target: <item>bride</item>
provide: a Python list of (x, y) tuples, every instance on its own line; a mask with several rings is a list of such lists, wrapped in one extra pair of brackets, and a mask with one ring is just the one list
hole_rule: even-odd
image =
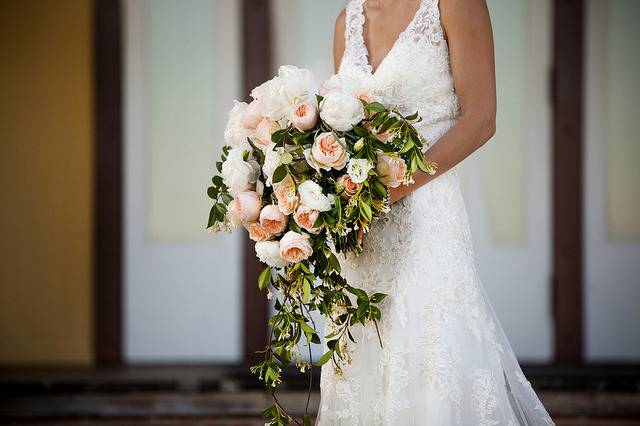
[(435, 177), (423, 173), (411, 184), (391, 191), (392, 210), (377, 223), (365, 238), (363, 255), (341, 259), (345, 276), (350, 283), (367, 291), (387, 293), (380, 328), (383, 346), (378, 343), (377, 331), (370, 325), (353, 327), (356, 343), (348, 342), (350, 363), (339, 368), (327, 362), (322, 368), (320, 409), (316, 425), (389, 425), (398, 426), (421, 425), (554, 425), (523, 373), (499, 323), (476, 272), (467, 216), (455, 166), (489, 139), (494, 134), (496, 105), (492, 32), (485, 0), (351, 0), (338, 18), (335, 29), (334, 56), (339, 77), (352, 80), (384, 104), (396, 106), (404, 115), (419, 111), (423, 120), (416, 127), (429, 142), (428, 158), (440, 165)]

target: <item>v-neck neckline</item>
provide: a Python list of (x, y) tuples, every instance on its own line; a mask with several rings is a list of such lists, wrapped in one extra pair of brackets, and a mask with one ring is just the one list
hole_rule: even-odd
[(361, 43), (363, 48), (364, 57), (364, 61), (368, 73), (371, 77), (375, 76), (390, 55), (395, 49), (399, 42), (414, 25), (424, 5), (424, 0), (421, 0), (418, 8), (404, 30), (400, 32), (391, 47), (374, 70), (370, 62), (370, 52), (364, 37), (364, 27), (366, 23), (366, 17), (364, 11), (364, 5), (367, 0), (360, 0), (358, 11), (362, 18), (362, 23), (359, 29)]

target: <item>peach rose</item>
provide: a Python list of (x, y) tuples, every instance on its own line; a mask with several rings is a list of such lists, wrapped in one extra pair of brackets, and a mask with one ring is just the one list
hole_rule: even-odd
[(288, 231), (280, 240), (280, 254), (283, 259), (290, 262), (296, 263), (308, 258), (313, 252), (309, 239), (310, 239), (308, 234), (303, 234), (292, 231)]
[(281, 233), (285, 229), (287, 225), (287, 218), (279, 209), (277, 205), (270, 204), (262, 208), (260, 213), (259, 220), (260, 224), (269, 231), (273, 235)]
[(246, 223), (257, 221), (261, 208), (261, 202), (260, 195), (254, 191), (245, 191), (237, 194), (233, 202), (235, 213), (241, 222)]
[(258, 102), (254, 100), (248, 106), (243, 114), (241, 118), (241, 125), (246, 129), (255, 129), (260, 122), (264, 117), (259, 113)]
[(283, 214), (288, 215), (293, 213), (298, 205), (299, 201), (296, 191), (295, 184), (291, 176), (287, 175), (282, 181), (274, 185), (274, 191), (277, 201), (278, 208)]
[(320, 227), (313, 227), (319, 215), (319, 211), (308, 207), (304, 205), (300, 205), (296, 211), (293, 217), (296, 223), (303, 228), (309, 232), (313, 233), (317, 233), (320, 229)]
[(360, 184), (353, 182), (351, 178), (348, 174), (344, 174), (338, 178), (337, 183), (345, 189), (341, 193), (341, 198), (349, 198), (354, 195), (358, 190), (360, 188)]
[(386, 143), (389, 139), (391, 135), (388, 131), (383, 133), (377, 134), (376, 133), (375, 138), (384, 143)]
[(258, 222), (254, 222), (247, 227), (249, 234), (250, 239), (257, 242), (261, 241), (265, 241), (269, 239), (272, 235), (267, 228)]
[(295, 128), (301, 131), (306, 131), (313, 128), (317, 121), (318, 115), (318, 111), (317, 107), (313, 104), (308, 102), (303, 102), (296, 105), (292, 108), (290, 116), (290, 120)]
[(272, 143), (271, 137), (273, 133), (280, 129), (279, 125), (277, 123), (266, 118), (263, 118), (258, 124), (255, 129), (255, 134), (256, 138), (255, 143), (263, 150)]
[(318, 171), (321, 169), (328, 170), (332, 168), (339, 170), (344, 168), (349, 158), (349, 154), (346, 149), (346, 143), (343, 137), (337, 140), (332, 132), (325, 132), (317, 135), (311, 148), (305, 149), (305, 157), (307, 161), (312, 167)]
[(404, 159), (397, 157), (393, 157), (382, 154), (378, 154), (377, 159), (376, 170), (380, 177), (381, 182), (392, 188), (398, 187), (403, 182), (407, 167)]

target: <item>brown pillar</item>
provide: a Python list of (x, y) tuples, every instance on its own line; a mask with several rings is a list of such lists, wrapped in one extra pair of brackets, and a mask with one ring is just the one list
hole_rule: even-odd
[(553, 56), (554, 60), (553, 89), (553, 214), (553, 287), (555, 327), (555, 362), (578, 363), (582, 361), (583, 345), (583, 271), (582, 200), (583, 140), (582, 136), (584, 13), (584, 0), (554, 0)]
[[(270, 19), (270, 0), (243, 0), (242, 20), (243, 44), (243, 85), (244, 95), (248, 98), (251, 90), (269, 78), (271, 74), (271, 42)], [(253, 242), (244, 235), (244, 267), (243, 302), (244, 300), (243, 325), (244, 340), (243, 345), (243, 356), (245, 364), (254, 364), (259, 358), (255, 352), (265, 346), (268, 336), (267, 320), (268, 316), (268, 306), (265, 294), (259, 291), (257, 285), (257, 278), (260, 271), (260, 265), (255, 255)]]

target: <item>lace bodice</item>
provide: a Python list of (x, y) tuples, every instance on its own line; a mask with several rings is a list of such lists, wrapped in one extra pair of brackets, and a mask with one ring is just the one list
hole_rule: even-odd
[(417, 127), (419, 131), (424, 131), (427, 139), (435, 139), (441, 135), (430, 134), (429, 129), (435, 129), (441, 123), (449, 123), (458, 116), (459, 106), (450, 69), (448, 45), (440, 21), (440, 14), (437, 0), (422, 0), (418, 10), (406, 28), (400, 35), (386, 56), (374, 72), (369, 62), (369, 55), (363, 36), (365, 22), (364, 7), (365, 0), (351, 0), (346, 7), (345, 28), (345, 49), (338, 73), (342, 77), (357, 81), (366, 90), (379, 99), (382, 103), (398, 108), (403, 114), (411, 114), (418, 111), (423, 120)]

